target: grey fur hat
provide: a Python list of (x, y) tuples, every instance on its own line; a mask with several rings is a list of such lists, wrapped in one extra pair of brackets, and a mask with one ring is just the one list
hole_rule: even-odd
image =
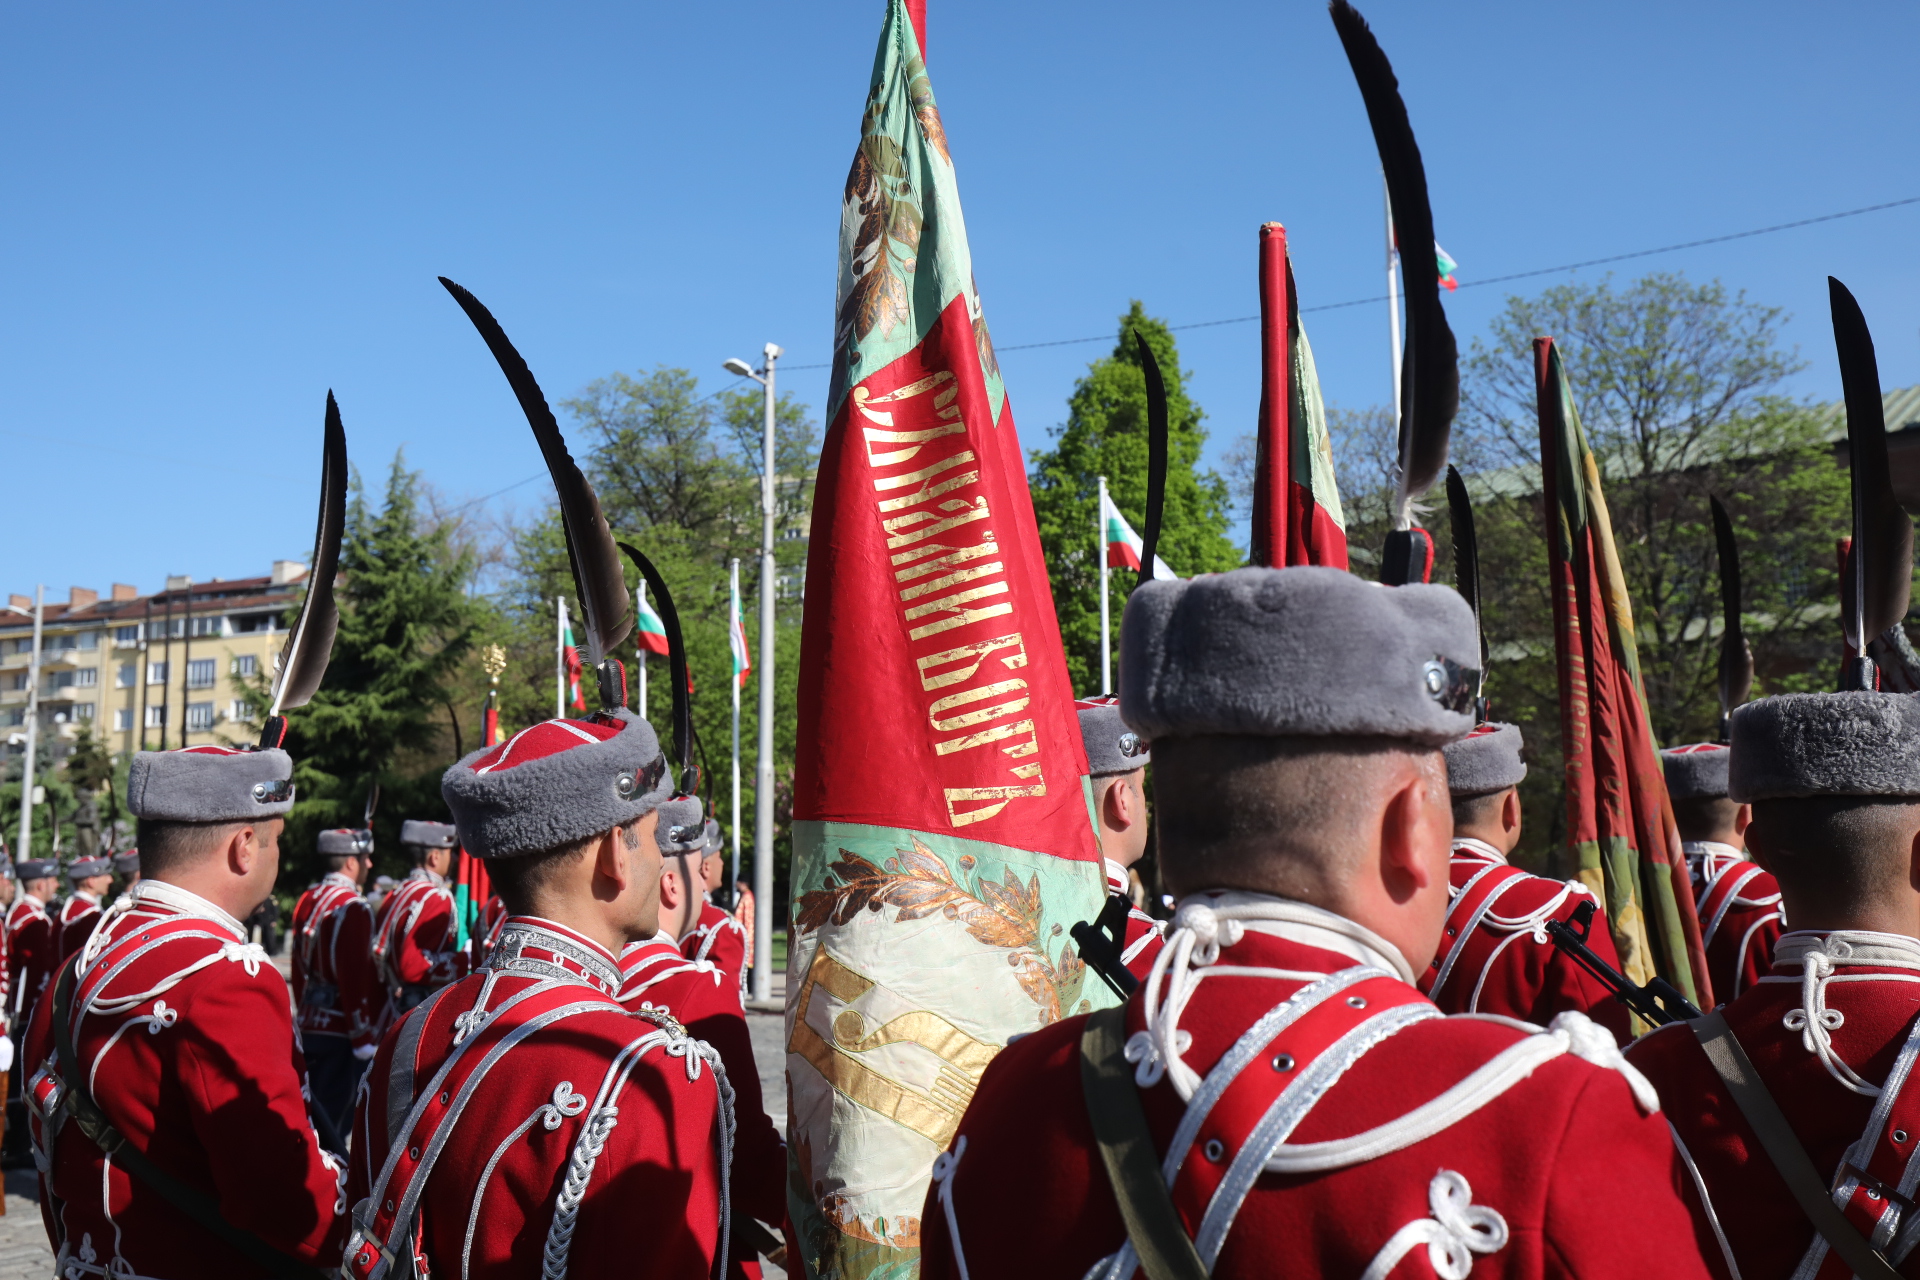
[(709, 855), (722, 851), (724, 847), (724, 843), (720, 826), (716, 819), (709, 817), (705, 820), (704, 851)]
[(108, 857), (89, 857), (75, 860), (66, 867), (66, 875), (72, 883), (94, 876), (109, 874), (111, 870), (111, 863)]
[(1090, 775), (1097, 778), (1129, 773), (1150, 763), (1150, 750), (1148, 742), (1126, 726), (1121, 717), (1119, 699), (1111, 697), (1091, 697), (1075, 701), (1075, 708), (1088, 760)]
[(697, 796), (667, 798), (659, 804), (659, 819), (656, 831), (656, 839), (663, 854), (674, 855), (704, 852), (706, 840), (706, 828), (702, 813), (702, 804)]
[(1467, 736), (1443, 747), (1448, 773), (1450, 796), (1456, 799), (1492, 794), (1516, 786), (1526, 777), (1527, 767), (1522, 759), (1523, 737), (1519, 728), (1511, 724), (1489, 722), (1475, 727)]
[(316, 839), (316, 851), (325, 856), (370, 856), (374, 850), (374, 838), (370, 829), (328, 829), (320, 832)]
[(454, 848), (458, 843), (458, 832), (453, 824), (425, 820), (409, 819), (403, 821), (400, 834), (400, 842), (405, 845), (433, 848)]
[(1698, 743), (1660, 750), (1659, 754), (1670, 799), (1678, 800), (1726, 797), (1729, 791), (1729, 768), (1732, 752), (1727, 745), (1715, 743)]
[(17, 864), (17, 879), (22, 882), (57, 877), (61, 868), (56, 861), (45, 859), (24, 859)]
[(1910, 695), (1869, 691), (1780, 695), (1745, 704), (1732, 713), (1728, 796), (1736, 802), (1832, 795), (1847, 796), (1920, 797), (1920, 702)]
[(138, 752), (133, 756), (128, 779), (128, 807), (137, 818), (172, 822), (250, 821), (285, 815), (294, 804), (293, 760), (281, 749), (239, 749), (207, 745), (162, 752)]
[(521, 731), (506, 742), (472, 752), (443, 774), (442, 795), (452, 812), (460, 841), (468, 853), (483, 858), (504, 858), (564, 848), (645, 817), (671, 792), (665, 761), (652, 726), (628, 710), (621, 708), (583, 720), (548, 720)]
[(1186, 581), (1149, 581), (1130, 596), (1123, 619), (1120, 670), (1122, 716), (1129, 727), (1151, 739), (1213, 734), (1280, 736), (1379, 736), (1438, 748), (1472, 730), (1479, 644), (1472, 610), (1452, 588), (1422, 584), (1385, 588), (1336, 569), (1303, 566), (1280, 569), (1246, 568)]
[(140, 870), (139, 854), (137, 849), (113, 855), (111, 859), (114, 871), (122, 875), (136, 874)]

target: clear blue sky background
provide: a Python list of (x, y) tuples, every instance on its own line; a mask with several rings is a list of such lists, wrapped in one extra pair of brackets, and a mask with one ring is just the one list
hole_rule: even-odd
[[(679, 364), (721, 386), (720, 360), (779, 341), (791, 367), (828, 359), (839, 202), (883, 9), (879, 2), (800, 4), (12, 5), (3, 19), (8, 66), (0, 98), (0, 577), (8, 591), (128, 582), (153, 590), (167, 573), (240, 577), (310, 549), (323, 394), (338, 392), (355, 461), (377, 480), (397, 449), (454, 499), (478, 497), (541, 469), (505, 382), (434, 276), (463, 281), (498, 313), (555, 400), (610, 371)], [(1043, 443), (1079, 373), (1111, 343), (1007, 351), (1023, 344), (1107, 334), (1131, 297), (1177, 324), (1255, 311), (1255, 228), (1269, 218), (1289, 225), (1303, 304), (1366, 298), (1382, 292), (1380, 187), (1365, 115), (1323, 6), (1310, 0), (1163, 5), (930, 0), (929, 65), (956, 159), (984, 299), (1025, 443)], [(1920, 6), (1761, 3), (1436, 4), (1366, 0), (1363, 7), (1397, 65), (1427, 162), (1439, 235), (1467, 281), (1920, 195), (1920, 145), (1912, 73)], [(1626, 265), (1719, 278), (1795, 315), (1789, 334), (1809, 363), (1796, 394), (1837, 396), (1823, 277), (1846, 279), (1874, 325), (1887, 386), (1920, 382), (1920, 205)], [(1221, 450), (1250, 426), (1257, 399), (1256, 326), (1241, 323), (1182, 334), (1183, 354)], [(1383, 306), (1309, 318), (1328, 398), (1357, 407), (1389, 397)], [(1506, 292), (1498, 285), (1448, 298), (1462, 341), (1480, 332)], [(782, 379), (818, 408), (824, 368)], [(493, 502), (529, 511), (545, 498), (539, 481)]]

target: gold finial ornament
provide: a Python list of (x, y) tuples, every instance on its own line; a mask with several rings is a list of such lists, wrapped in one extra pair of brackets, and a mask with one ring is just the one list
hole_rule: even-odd
[(494, 644), (484, 647), (481, 656), (481, 665), (488, 674), (493, 685), (497, 686), (507, 664), (506, 654), (502, 646)]

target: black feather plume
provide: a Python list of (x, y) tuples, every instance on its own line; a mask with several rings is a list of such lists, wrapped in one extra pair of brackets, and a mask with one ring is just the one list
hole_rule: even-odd
[(653, 595), (668, 643), (669, 677), (672, 688), (672, 736), (675, 757), (682, 771), (678, 792), (682, 795), (692, 795), (698, 791), (698, 771), (693, 762), (693, 728), (685, 646), (676, 608), (666, 582), (652, 562), (635, 547), (622, 542), (617, 544), (639, 571)]
[(1456, 588), (1473, 611), (1478, 637), (1482, 686), (1490, 662), (1482, 609), (1476, 527), (1470, 498), (1463, 479), (1455, 468), (1449, 464), (1446, 471), (1446, 486), (1453, 542)]
[(1716, 543), (1723, 612), (1723, 634), (1720, 647), (1718, 673), (1718, 692), (1721, 709), (1721, 739), (1727, 740), (1731, 712), (1749, 698), (1754, 674), (1752, 653), (1742, 628), (1742, 586), (1738, 549), (1729, 515), (1718, 497), (1709, 495)]
[(1362, 16), (1345, 0), (1332, 0), (1330, 11), (1365, 103), (1387, 186), (1396, 240), (1402, 259), (1406, 320), (1399, 431), (1399, 471), (1394, 511), (1395, 529), (1411, 526), (1413, 501), (1438, 480), (1446, 464), (1451, 426), (1459, 405), (1458, 349), (1440, 301), (1433, 222), (1422, 158), (1390, 63)]
[(263, 734), (262, 745), (278, 746), (284, 724), (274, 724), (282, 712), (304, 706), (323, 682), (339, 618), (333, 591), (344, 527), (348, 463), (343, 426), (335, 398), (329, 390), (325, 410), (321, 488), (314, 552), (310, 558), (305, 598), (276, 664), (267, 734)]
[(1843, 586), (1843, 616), (1849, 644), (1862, 654), (1871, 641), (1904, 619), (1910, 600), (1913, 541), (1912, 523), (1895, 498), (1890, 478), (1882, 398), (1873, 339), (1855, 298), (1843, 284), (1830, 276), (1830, 304), (1847, 417), (1854, 534), (1853, 551)]
[(1162, 523), (1169, 456), (1169, 411), (1167, 393), (1161, 371), (1144, 335), (1136, 329), (1135, 335), (1145, 379), (1148, 405), (1148, 435), (1149, 455), (1148, 490), (1138, 584), (1153, 580), (1158, 540)]
[(564, 437), (537, 381), (492, 314), (468, 291), (445, 277), (438, 277), (483, 337), (518, 399), (546, 461), (558, 497), (571, 569), (581, 610), (588, 666), (597, 667), (632, 630), (631, 602), (611, 531), (592, 487), (570, 455)]

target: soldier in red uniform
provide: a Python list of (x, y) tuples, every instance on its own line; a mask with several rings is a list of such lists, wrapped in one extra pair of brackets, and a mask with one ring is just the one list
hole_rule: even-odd
[[(712, 961), (688, 958), (673, 942), (670, 922), (687, 922), (704, 874), (697, 860), (707, 851), (709, 833), (701, 822), (701, 804), (697, 797), (676, 797), (661, 803), (656, 837), (664, 859), (660, 890), (662, 929), (653, 938), (629, 944), (621, 954), (621, 1003), (630, 1010), (663, 1009), (718, 1053), (734, 1092), (735, 1132), (730, 1195), (737, 1225), (743, 1213), (777, 1229), (786, 1219), (786, 1144), (767, 1115), (737, 975), (729, 975)], [(729, 1273), (738, 1278), (759, 1276), (758, 1255), (737, 1226)]]
[[(1866, 691), (1770, 697), (1733, 711), (1728, 797), (1752, 809), (1746, 844), (1776, 880), (1794, 930), (1778, 939), (1769, 972), (1707, 1018), (1663, 1028), (1637, 1041), (1628, 1056), (1658, 1088), (1705, 1197), (1705, 1223), (1726, 1253), (1726, 1274), (1748, 1279), (1920, 1275), (1914, 1205), (1920, 1167), (1912, 1158), (1920, 1124), (1920, 1091), (1912, 1071), (1920, 1047), (1920, 705), (1909, 695)], [(1815, 1226), (1801, 1205), (1827, 1200), (1841, 1209), (1845, 1223)], [(1883, 1256), (1877, 1264), (1839, 1254), (1864, 1239)], [(1780, 1129), (1752, 1117), (1768, 1108), (1785, 1119)], [(1747, 1081), (1736, 1090), (1725, 1081), (1728, 1068)], [(1789, 1189), (1804, 1176), (1807, 1202)]]
[(705, 1277), (726, 1245), (726, 1158), (732, 1126), (729, 1089), (716, 1055), (661, 1012), (630, 1013), (619, 1005), (619, 951), (659, 930), (661, 858), (655, 838), (656, 807), (668, 792), (665, 762), (648, 722), (619, 707), (584, 720), (549, 720), (470, 755), (447, 771), (442, 788), (467, 853), (482, 858), (510, 914), (483, 968), (440, 990), (401, 1019), (384, 1038), (357, 1107), (352, 1154), (353, 1234), (344, 1271), (363, 1280), (387, 1275)]
[(1122, 627), (1121, 700), (1125, 723), (1154, 744), (1162, 875), (1181, 901), (1149, 980), (1121, 1008), (1066, 1019), (1014, 1041), (988, 1067), (947, 1153), (937, 1161), (922, 1220), (925, 1280), (1002, 1276), (1127, 1279), (1143, 1248), (1189, 1259), (1185, 1274), (1216, 1276), (1645, 1276), (1705, 1276), (1689, 1211), (1674, 1188), (1678, 1159), (1651, 1087), (1624, 1062), (1611, 1035), (1576, 1011), (1559, 1014), (1547, 1030), (1487, 1016), (1445, 1017), (1413, 984), (1440, 946), (1448, 907), (1451, 819), (1442, 746), (1471, 730), (1479, 648), (1472, 612), (1452, 590), (1424, 584), (1385, 589), (1338, 570), (1295, 566), (1141, 584), (1129, 600)]
[(689, 959), (711, 963), (738, 989), (744, 990), (746, 960), (748, 941), (741, 921), (712, 901), (712, 893), (725, 886), (726, 862), (720, 829), (716, 821), (708, 817), (705, 822), (697, 881), (700, 898), (698, 917), (680, 939), (681, 952)]
[[(304, 1068), (285, 982), (239, 921), (270, 894), (279, 866), (278, 836), (293, 801), (292, 763), (285, 751), (196, 746), (176, 752), (135, 754), (128, 779), (128, 806), (138, 819), (143, 879), (103, 917), (89, 942), (36, 1007), (27, 1040), (28, 1096), (45, 1219), (61, 1277), (258, 1277), (337, 1264), (345, 1231), (344, 1168), (323, 1150), (303, 1103)], [(212, 1229), (178, 1206), (182, 1198), (201, 1204), (217, 1226)]]
[[(1533, 876), (1506, 862), (1521, 836), (1521, 810), (1517, 787), (1526, 774), (1520, 729), (1510, 724), (1482, 723), (1465, 737), (1444, 747), (1453, 817), (1450, 869), (1450, 905), (1440, 949), (1420, 975), (1419, 988), (1445, 1012), (1498, 1014), (1545, 1026), (1559, 1012), (1579, 1011), (1608, 1027), (1624, 1045), (1629, 1038), (1629, 1012), (1603, 985), (1552, 945), (1544, 928), (1549, 920), (1565, 920), (1584, 902), (1599, 902), (1584, 884)], [(1587, 944), (1611, 967), (1620, 968), (1604, 916), (1597, 911)]]
[(1717, 999), (1732, 1000), (1770, 970), (1773, 947), (1786, 927), (1780, 891), (1773, 877), (1745, 856), (1745, 835), (1751, 808), (1728, 797), (1730, 748), (1720, 743), (1699, 743), (1661, 751), (1661, 761), (1691, 877), (1712, 989)]
[(354, 1093), (365, 1067), (377, 1048), (386, 995), (372, 961), (371, 946), (373, 915), (361, 893), (375, 847), (370, 829), (332, 829), (319, 833), (316, 851), (329, 862), (329, 873), (297, 900), (290, 922), (292, 985), (314, 1104), (336, 1136), (343, 1138), (349, 1129)]
[(1108, 896), (1126, 900), (1127, 922), (1119, 960), (1138, 979), (1144, 980), (1159, 952), (1166, 926), (1135, 905), (1129, 871), (1145, 855), (1149, 826), (1144, 789), (1145, 769), (1151, 758), (1149, 744), (1122, 722), (1117, 698), (1095, 697), (1077, 700), (1075, 705), (1092, 779), (1096, 832), (1102, 849)]
[(78, 954), (100, 921), (103, 897), (110, 890), (112, 882), (111, 863), (105, 856), (75, 860), (66, 870), (73, 891), (61, 905), (57, 918), (56, 966), (70, 956)]
[(120, 878), (123, 894), (131, 890), (140, 881), (139, 856), (137, 849), (111, 855), (112, 871)]
[(401, 843), (414, 865), (410, 872), (381, 903), (375, 925), (373, 956), (389, 992), (394, 1015), (408, 1010), (467, 971), (466, 955), (458, 948), (453, 896), (445, 877), (458, 841), (452, 824), (408, 819), (402, 824)]
[(54, 903), (58, 884), (58, 864), (51, 860), (27, 859), (17, 865), (19, 890), (6, 918), (10, 1013), (15, 1027), (25, 1030), (35, 1001), (59, 963), (59, 940), (49, 908)]

